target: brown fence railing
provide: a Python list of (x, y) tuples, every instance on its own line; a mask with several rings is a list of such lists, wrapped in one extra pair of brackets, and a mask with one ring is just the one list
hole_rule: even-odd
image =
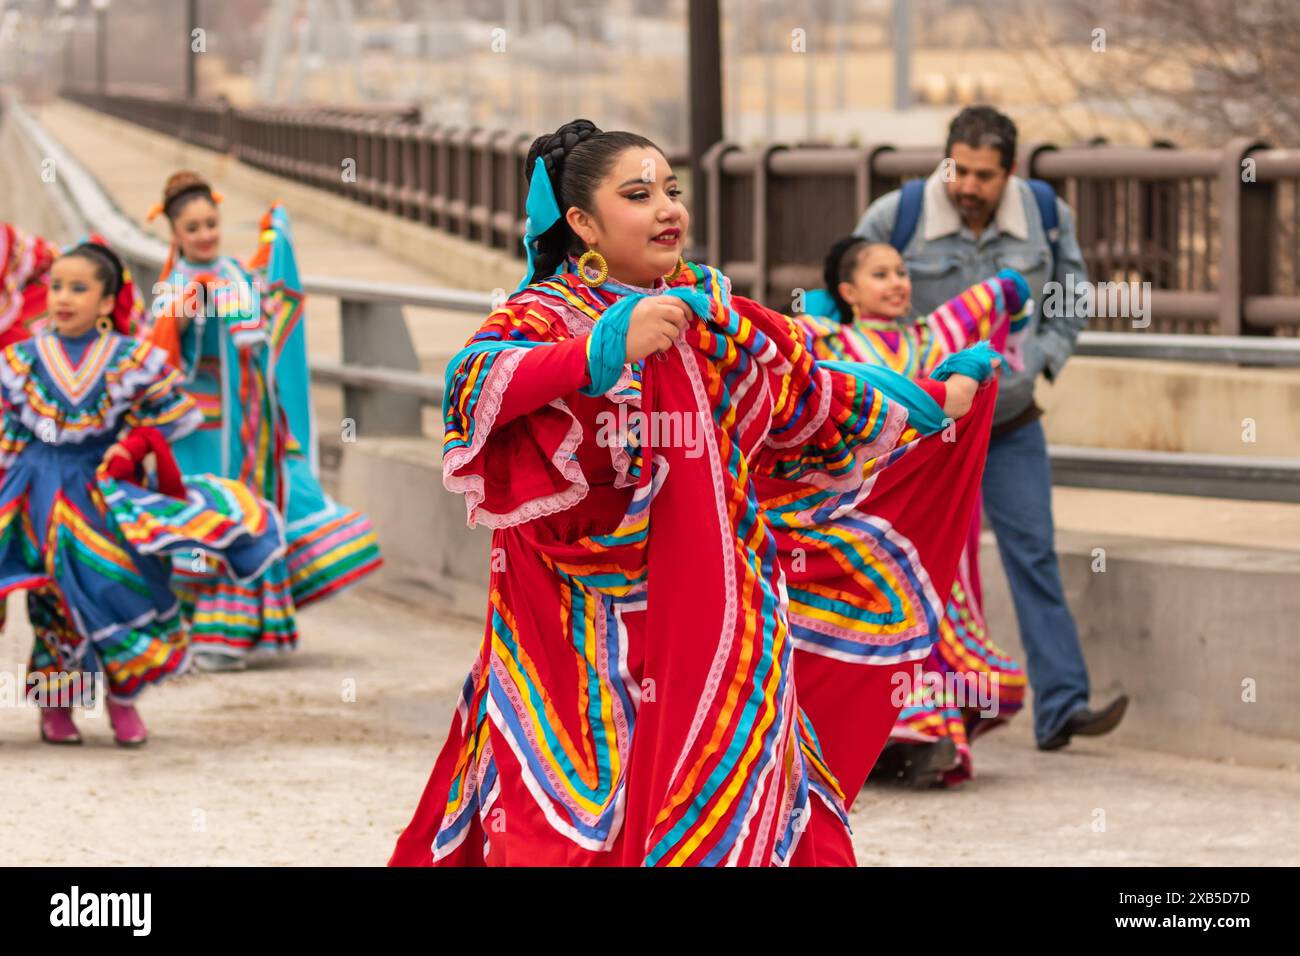
[[(67, 89), (61, 94), (74, 102), (200, 146), (230, 154), (254, 167), (338, 194), (376, 208), (512, 254), (519, 254), (524, 230), (526, 186), (520, 171), (534, 134), (480, 128), (421, 124), (416, 110), (359, 108), (350, 110), (325, 107), (269, 107), (237, 108), (218, 102), (197, 103)], [(679, 152), (669, 152), (670, 160), (685, 162)]]
[[(1038, 143), (1022, 149), (1017, 171), (1050, 181), (1072, 209), (1091, 281), (1151, 283), (1151, 332), (1300, 335), (1300, 149), (1269, 149), (1248, 140), (1235, 140), (1218, 149), (1143, 148), (1105, 145), (1063, 148)], [(190, 102), (76, 90), (63, 95), (82, 105), (235, 157), (256, 167), (516, 255), (523, 231), (525, 188), (520, 167), (532, 135), (508, 131), (422, 125), (413, 109), (235, 108), (219, 102)], [(694, 185), (694, 203), (708, 203), (708, 234), (699, 238), (708, 260), (723, 269), (739, 290), (779, 308), (789, 306), (792, 290), (819, 285), (821, 257), (834, 239), (849, 232), (870, 202), (911, 178), (929, 175), (942, 158), (939, 148), (768, 146), (746, 149), (722, 142), (705, 156), (705, 182)], [(1098, 331), (1130, 331), (1131, 318), (1096, 317), (1089, 326)]]
[[(1153, 332), (1297, 334), (1300, 323), (1300, 150), (1265, 149), (1243, 139), (1214, 150), (1093, 146), (1076, 148), (1030, 147), (1019, 157), (1018, 172), (1050, 181), (1074, 212), (1078, 237), (1093, 282), (1150, 282)], [(942, 159), (941, 149), (765, 147), (752, 150), (718, 143), (705, 159), (711, 228), (706, 253), (745, 293), (771, 303), (789, 303), (792, 290), (820, 285), (820, 255), (837, 238), (850, 232), (870, 202), (909, 179), (930, 175)], [(1093, 319), (1089, 327), (1102, 332), (1131, 330), (1132, 319), (1112, 316)]]

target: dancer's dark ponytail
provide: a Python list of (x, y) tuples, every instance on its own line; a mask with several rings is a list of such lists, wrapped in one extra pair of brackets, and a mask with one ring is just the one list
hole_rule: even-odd
[(539, 251), (533, 281), (540, 281), (555, 273), (568, 255), (581, 253), (586, 248), (563, 217), (569, 208), (575, 206), (588, 212), (594, 212), (594, 193), (620, 153), (630, 147), (658, 148), (652, 141), (637, 134), (619, 131), (603, 132), (587, 119), (576, 119), (562, 125), (554, 133), (538, 137), (531, 145), (524, 166), (525, 181), (530, 180), (538, 156), (542, 157), (561, 212), (561, 219), (539, 239)]

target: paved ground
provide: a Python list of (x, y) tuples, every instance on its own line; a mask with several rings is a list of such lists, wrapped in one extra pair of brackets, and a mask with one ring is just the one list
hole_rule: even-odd
[[(4, 797), (0, 804), (0, 859), (6, 864), (381, 865), (414, 807), (441, 742), (481, 629), (473, 622), (399, 605), (362, 589), (303, 616), (303, 648), (296, 656), (243, 673), (189, 675), (148, 693), (140, 706), (154, 738), (139, 752), (116, 748), (104, 716), (80, 719), (86, 743), (78, 748), (45, 746), (38, 738), (34, 710), (0, 707), (0, 752)], [(1157, 755), (1124, 747), (1122, 733), (1050, 755), (1033, 750), (1027, 722), (1019, 721), (976, 745), (978, 779), (956, 790), (918, 793), (874, 785), (862, 793), (852, 817), (860, 862), (867, 865), (942, 864), (1293, 865), (1300, 863), (1300, 774)], [(0, 677), (13, 681), (23, 668), (30, 638), (18, 598), (9, 607), (12, 625), (0, 640)]]

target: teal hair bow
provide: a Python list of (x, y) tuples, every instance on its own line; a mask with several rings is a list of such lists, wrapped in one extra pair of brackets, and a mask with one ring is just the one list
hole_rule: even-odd
[(539, 238), (561, 218), (561, 213), (553, 186), (547, 173), (543, 157), (539, 156), (535, 161), (530, 180), (526, 204), (527, 217), (523, 239), (527, 260), (527, 268), (524, 278), (515, 291), (520, 291), (534, 281)]
[(829, 291), (819, 288), (806, 291), (803, 300), (803, 313), (817, 317), (830, 318), (843, 322), (843, 318), (839, 308)]

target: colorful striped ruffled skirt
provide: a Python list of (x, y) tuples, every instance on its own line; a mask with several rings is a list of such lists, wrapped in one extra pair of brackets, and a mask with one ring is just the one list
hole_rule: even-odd
[(293, 650), (299, 641), (295, 612), (354, 585), (383, 566), (372, 522), (364, 514), (343, 507), (327, 496), (301, 456), (291, 455), (285, 459), (289, 493), (286, 509), (286, 553), (257, 581), (241, 585), (209, 566), (179, 567), (178, 588), (190, 626), (190, 636), (197, 652), (239, 657), (253, 653), (271, 654)]
[(146, 686), (185, 671), (190, 654), (179, 603), (171, 587), (174, 561), (194, 560), (197, 554), (235, 581), (253, 581), (282, 558), (285, 546), (283, 521), (271, 507), (238, 484), (208, 474), (189, 478), (186, 499), (172, 498), (140, 486), (117, 481), (96, 470), (108, 440), (72, 445), (30, 444), (0, 483), (0, 601), (13, 590), (26, 590), (35, 643), (29, 666), (29, 682), (54, 689), (86, 672), (102, 673), (112, 698), (130, 701)]

